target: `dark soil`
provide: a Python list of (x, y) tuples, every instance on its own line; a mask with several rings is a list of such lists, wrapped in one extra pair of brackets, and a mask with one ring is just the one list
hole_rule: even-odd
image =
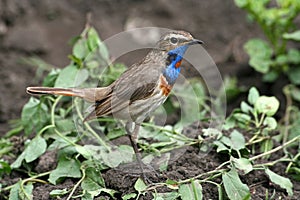
[[(10, 128), (9, 121), (20, 117), (21, 109), (29, 97), (25, 92), (25, 88), (30, 85), (35, 85), (39, 83), (35, 78), (35, 69), (20, 62), (20, 58), (35, 55), (56, 66), (62, 67), (68, 64), (67, 56), (71, 50), (67, 43), (70, 38), (79, 34), (84, 27), (86, 14), (91, 11), (93, 18), (93, 24), (99, 32), (102, 40), (128, 28), (129, 24), (134, 27), (151, 26), (165, 27), (173, 29), (183, 29), (189, 31), (196, 37), (205, 41), (205, 47), (216, 63), (223, 76), (229, 75), (238, 77), (239, 84), (248, 87), (254, 85), (261, 89), (261, 93), (268, 95), (275, 95), (284, 100), (279, 88), (285, 83), (284, 79), (274, 84), (265, 84), (261, 82), (261, 75), (253, 71), (247, 64), (247, 57), (242, 48), (243, 44), (251, 37), (263, 37), (256, 25), (248, 23), (244, 12), (235, 7), (233, 1), (205, 0), (189, 0), (183, 1), (159, 0), (147, 1), (125, 0), (105, 0), (93, 1), (75, 0), (71, 1), (63, 0), (58, 1), (48, 0), (41, 1), (31, 0), (0, 0), (0, 100), (0, 136), (4, 135)], [(177, 180), (192, 177), (200, 173), (204, 173), (213, 169), (220, 165), (226, 158), (212, 150), (204, 155), (200, 152), (198, 147), (191, 146), (186, 149), (184, 154), (169, 166), (166, 173), (158, 177), (153, 172), (148, 175), (153, 182), (163, 181), (168, 178)], [(300, 187), (298, 182), (294, 182), (294, 196), (289, 198), (285, 192), (277, 186), (272, 184), (262, 171), (254, 171), (246, 175), (241, 176), (243, 182), (250, 186), (252, 199), (266, 199), (266, 190), (270, 196), (276, 191), (276, 199), (300, 199)], [(104, 172), (103, 176), (107, 187), (122, 192), (119, 197), (134, 191), (133, 185), (138, 177), (134, 174), (129, 174), (117, 169), (111, 169)], [(49, 192), (55, 189), (71, 188), (77, 180), (66, 179), (62, 184), (54, 185), (36, 183), (33, 195), (36, 200), (50, 199)], [(43, 172), (56, 168), (56, 152), (51, 152), (42, 156), (36, 164), (35, 172)], [(203, 184), (204, 199), (218, 199), (218, 191), (214, 185)], [(25, 175), (20, 172), (13, 172), (9, 177), (5, 177), (1, 182), (9, 185), (17, 181)], [(186, 134), (198, 134), (205, 125), (201, 123), (200, 126), (192, 125), (185, 130)], [(277, 164), (271, 170), (286, 176), (284, 172), (286, 166), (282, 164)], [(228, 104), (229, 111), (236, 107), (244, 96)], [(22, 136), (19, 137), (22, 142), (16, 143), (15, 150), (16, 155), (22, 150), (23, 146)], [(139, 58), (128, 56), (124, 61), (127, 65)], [(152, 195), (148, 193), (141, 199), (152, 199)], [(279, 153), (268, 159), (273, 160), (280, 157)], [(158, 192), (168, 192), (165, 188), (158, 188)], [(104, 199), (109, 199), (109, 196), (103, 196)]]
[[(228, 155), (218, 153), (213, 149), (207, 152), (199, 152), (199, 146), (189, 146), (184, 150), (184, 154), (168, 166), (167, 171), (159, 175), (154, 171), (147, 171), (147, 177), (154, 183), (167, 181), (167, 179), (176, 180), (182, 180), (194, 177), (199, 174), (205, 173), (214, 169), (224, 162), (228, 160)], [(242, 182), (248, 185), (250, 189), (252, 199), (265, 199), (267, 191), (269, 199), (273, 194), (278, 199), (298, 199), (300, 195), (300, 188), (298, 182), (292, 181), (294, 185), (294, 195), (292, 198), (288, 196), (286, 192), (277, 185), (274, 185), (268, 178), (262, 170), (255, 170), (245, 175), (241, 173), (240, 174)], [(121, 196), (134, 192), (134, 185), (139, 176), (137, 163), (132, 163), (127, 166), (121, 166), (115, 169), (109, 169), (103, 172), (102, 175), (108, 188), (121, 192), (115, 195), (117, 199), (121, 199)], [(78, 180), (71, 179), (67, 179), (56, 186), (48, 184), (35, 183), (33, 193), (34, 199), (41, 200), (51, 199), (49, 194), (52, 190), (57, 189), (72, 188), (76, 184)], [(56, 152), (48, 152), (42, 156), (36, 164), (35, 168), (36, 172), (43, 172), (51, 170), (56, 167)], [(185, 128), (183, 133), (192, 138), (196, 138), (198, 134), (202, 134), (201, 129), (208, 128), (208, 124), (197, 122)], [(203, 199), (218, 199), (218, 191), (216, 186), (208, 183), (203, 183)], [(9, 184), (15, 183), (20, 178), (24, 176), (24, 174), (15, 172), (8, 177), (4, 177), (3, 182)], [(284, 171), (286, 167), (283, 163), (278, 163), (270, 169), (279, 174), (286, 176)], [(283, 152), (278, 152), (266, 160), (263, 159), (258, 162), (266, 162), (278, 159), (283, 156)], [(158, 193), (171, 192), (172, 190), (165, 187), (161, 187), (156, 189)], [(152, 193), (148, 192), (139, 199), (153, 199)], [(103, 195), (96, 198), (98, 199), (110, 199), (109, 195), (105, 194)], [(126, 136), (124, 138), (117, 141), (123, 143), (129, 142)], [(213, 180), (220, 183), (222, 178), (217, 178)], [(48, 176), (43, 179), (47, 180)]]

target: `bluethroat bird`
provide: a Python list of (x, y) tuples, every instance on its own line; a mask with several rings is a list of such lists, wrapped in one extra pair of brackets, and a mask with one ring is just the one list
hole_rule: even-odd
[(170, 31), (163, 35), (152, 50), (139, 62), (134, 64), (129, 68), (115, 81), (110, 85), (106, 87), (90, 88), (60, 88), (38, 87), (27, 87), (27, 93), (34, 95), (41, 95), (46, 94), (70, 96), (83, 98), (87, 101), (94, 103), (92, 112), (85, 118), (85, 121), (98, 117), (110, 116), (127, 121), (125, 128), (128, 134), (130, 141), (135, 153), (139, 166), (144, 178), (145, 176), (141, 159), (136, 142), (140, 125), (148, 115), (160, 106), (167, 98), (180, 72), (183, 56), (189, 46), (204, 43), (200, 40), (194, 39), (190, 33), (183, 31)]

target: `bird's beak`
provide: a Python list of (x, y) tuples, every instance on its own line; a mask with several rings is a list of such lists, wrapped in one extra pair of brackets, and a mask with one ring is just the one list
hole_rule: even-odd
[(202, 44), (204, 44), (204, 42), (200, 40), (196, 39), (191, 40), (188, 44), (189, 45)]

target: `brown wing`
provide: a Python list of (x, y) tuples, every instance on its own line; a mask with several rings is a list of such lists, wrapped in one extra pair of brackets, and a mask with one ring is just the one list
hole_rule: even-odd
[(146, 98), (151, 96), (159, 81), (160, 76), (164, 67), (164, 66), (156, 64), (145, 63), (140, 65), (134, 65), (128, 70), (115, 82), (114, 87), (114, 92), (119, 99), (124, 100), (129, 100), (133, 101)]
[(141, 64), (142, 65), (136, 64), (138, 65), (134, 65), (122, 74), (119, 79), (114, 82), (111, 86), (111, 92), (106, 98), (95, 102), (95, 110), (85, 119), (87, 120), (95, 117), (111, 115), (112, 111), (115, 113), (127, 107), (133, 102), (142, 99), (148, 98), (153, 95), (153, 93), (159, 82), (159, 78), (162, 72), (163, 66), (159, 65)]

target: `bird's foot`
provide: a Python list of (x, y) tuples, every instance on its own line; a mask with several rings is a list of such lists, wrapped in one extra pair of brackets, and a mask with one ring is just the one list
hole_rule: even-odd
[(148, 185), (153, 184), (153, 182), (149, 179), (145, 173), (142, 173), (142, 177), (141, 177), (145, 184)]
[(159, 178), (160, 175), (154, 167), (149, 164), (146, 164), (142, 162), (141, 165), (142, 165), (141, 172), (141, 177), (143, 180), (147, 185), (151, 184), (155, 183), (154, 182), (150, 180), (149, 175), (153, 181), (153, 179), (155, 179)]

